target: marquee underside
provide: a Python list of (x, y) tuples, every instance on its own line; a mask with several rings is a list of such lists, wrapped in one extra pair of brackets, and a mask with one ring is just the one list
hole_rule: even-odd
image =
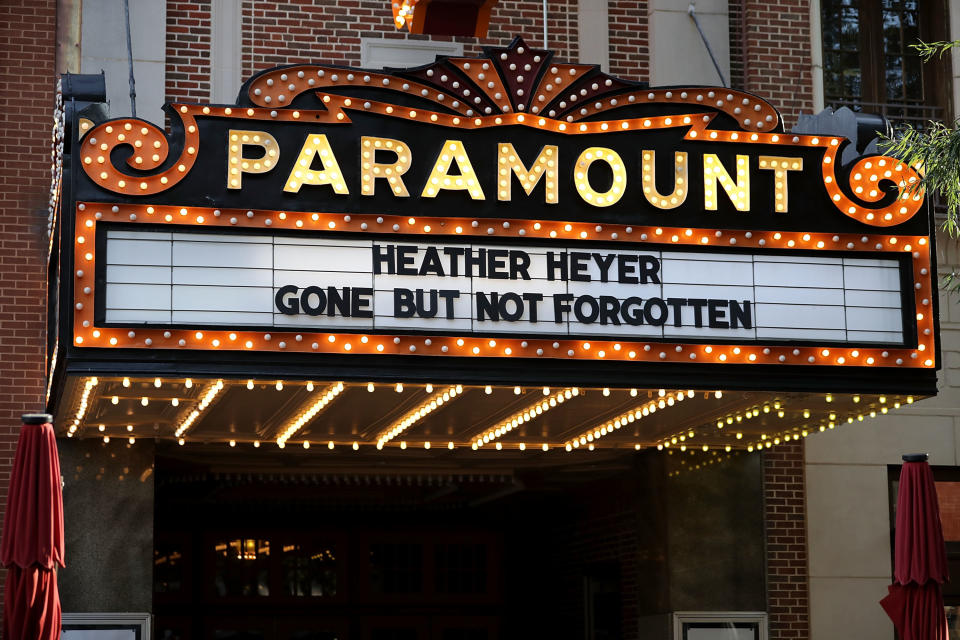
[(676, 389), (585, 388), (460, 385), (450, 381), (427, 384), (220, 378), (69, 376), (57, 425), (60, 433), (69, 437), (98, 438), (122, 444), (145, 438), (241, 448), (293, 452), (308, 448), (320, 455), (330, 450), (387, 454), (402, 451), (463, 452), (472, 456), (486, 451), (508, 456), (573, 453), (598, 449), (710, 451), (756, 450), (887, 413), (920, 398), (906, 395), (869, 395)]

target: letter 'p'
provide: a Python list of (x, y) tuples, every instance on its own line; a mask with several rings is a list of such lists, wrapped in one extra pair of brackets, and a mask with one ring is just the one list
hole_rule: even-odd
[[(237, 130), (228, 130), (227, 189), (240, 189), (242, 185), (242, 173), (258, 174), (269, 172), (276, 166), (279, 151), (279, 147), (276, 139), (268, 133), (263, 131)], [(255, 158), (244, 157), (243, 146), (257, 146), (263, 150), (263, 155)]]

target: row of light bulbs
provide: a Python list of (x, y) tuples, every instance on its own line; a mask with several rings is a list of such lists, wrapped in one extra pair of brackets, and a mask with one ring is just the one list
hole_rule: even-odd
[[(453, 385), (442, 391), (437, 393), (416, 409), (410, 412), (392, 425), (379, 436), (377, 443), (377, 449), (381, 449), (388, 443), (435, 410), (459, 396), (463, 390), (462, 385)], [(432, 391), (432, 385), (429, 386)]]
[[(191, 411), (175, 431), (175, 437), (180, 438), (188, 430), (203, 411), (209, 406), (220, 391), (225, 387), (222, 379), (218, 379), (215, 383), (210, 384), (201, 399), (196, 408)], [(188, 380), (192, 387), (192, 381)]]
[[(503, 448), (499, 439), (517, 427), (537, 417), (568, 400), (581, 395), (578, 387), (569, 387), (552, 395), (547, 399), (536, 402), (506, 419), (497, 426), (488, 429), (473, 437), (471, 446), (475, 450), (490, 442), (494, 441), (498, 450)], [(545, 395), (549, 395), (549, 388), (544, 388)]]
[(94, 387), (97, 386), (99, 381), (97, 377), (91, 377), (85, 381), (76, 413), (72, 423), (68, 429), (67, 436), (72, 437), (76, 432), (82, 420), (88, 409), (89, 397)]
[[(753, 443), (747, 445), (747, 452), (771, 448), (783, 442), (796, 441), (815, 432), (823, 432), (834, 429), (844, 421), (837, 421), (837, 413), (829, 413), (829, 421), (825, 424), (819, 424), (813, 432), (808, 428), (797, 428), (770, 436), (766, 434), (761, 434), (760, 439)], [(879, 410), (872, 409), (867, 412), (863, 412), (846, 416), (845, 423), (851, 425), (854, 421), (863, 422), (867, 417), (872, 418), (889, 413), (890, 408), (897, 409), (902, 408), (902, 402), (896, 401), (888, 407), (888, 399), (884, 396), (879, 396), (878, 401), (882, 405)], [(913, 396), (906, 396), (906, 404), (912, 404), (915, 400)], [(830, 393), (825, 396), (825, 401), (829, 403), (833, 401), (833, 397)], [(810, 418), (810, 410), (804, 410), (803, 414), (804, 418)], [(855, 403), (860, 403), (860, 395), (856, 395), (852, 398)]]
[(290, 424), (276, 440), (278, 447), (283, 448), (288, 440), (306, 424), (310, 421), (342, 392), (345, 387), (343, 382), (337, 382), (329, 386), (319, 399), (312, 403), (310, 407), (305, 411), (294, 421)]
[[(594, 449), (592, 442), (618, 429), (617, 422), (622, 425), (696, 395), (693, 390), (670, 393), (661, 388), (657, 393), (658, 399), (596, 427), (565, 443), (564, 447), (568, 452), (586, 444), (589, 451)], [(498, 426), (475, 436), (471, 445), (474, 450), (505, 435), (518, 426), (580, 393), (579, 388), (569, 388), (516, 414)], [(419, 407), (382, 434), (377, 443), (378, 450), (444, 403), (462, 394), (462, 384), (450, 387)], [(277, 441), (281, 449), (290, 438), (345, 389), (344, 383), (339, 382), (330, 386), (325, 394), (305, 411), (288, 427)], [(184, 434), (224, 387), (224, 383), (221, 379), (209, 385), (196, 408), (187, 415), (175, 432), (180, 444), (185, 444)], [(777, 400), (716, 421), (718, 428), (775, 411), (780, 419), (785, 416), (781, 401)], [(100, 381), (96, 376), (85, 381), (75, 416), (66, 436), (73, 437), (89, 407), (89, 396)], [(771, 437), (761, 433), (760, 440), (747, 446), (747, 451), (760, 450), (809, 435), (809, 429), (782, 433)], [(679, 443), (681, 452), (688, 448), (683, 442), (694, 437), (692, 429), (689, 433), (676, 435), (666, 439), (656, 446), (659, 451)], [(819, 425), (819, 432), (835, 428), (837, 414), (831, 411), (828, 423)], [(879, 411), (871, 410), (866, 414), (872, 418), (889, 412), (888, 406), (880, 406)], [(845, 422), (864, 421), (865, 414), (848, 415)], [(193, 387), (193, 380), (187, 377), (182, 384), (188, 389)], [(132, 384), (130, 378), (124, 377), (121, 385), (128, 389)], [(161, 388), (164, 382), (156, 377), (153, 382), (154, 387)], [(833, 402), (834, 396), (828, 393), (823, 396), (826, 403)], [(398, 393), (404, 390), (403, 383), (395, 383), (394, 388)], [(543, 396), (551, 396), (550, 387), (542, 387)], [(887, 405), (887, 396), (878, 396), (878, 403)], [(283, 390), (283, 381), (279, 380), (274, 384), (278, 390)], [(433, 384), (428, 384), (424, 387), (427, 393), (433, 393)], [(810, 409), (804, 409), (802, 415), (807, 420), (811, 414)], [(488, 385), (483, 388), (486, 394), (492, 394), (493, 387)], [(367, 390), (372, 393), (376, 386), (372, 382), (367, 384)], [(315, 385), (307, 381), (305, 388), (312, 392)], [(602, 388), (602, 394), (606, 397), (610, 395), (610, 388)], [(516, 385), (513, 392), (518, 395), (522, 393), (522, 388)], [(901, 402), (892, 402), (892, 409), (901, 408)], [(851, 399), (858, 404), (862, 398), (855, 394)], [(254, 382), (251, 378), (247, 383), (247, 388), (254, 388)], [(722, 391), (714, 391), (713, 396), (721, 399)], [(636, 397), (639, 390), (631, 388), (630, 395)], [(912, 405), (914, 398), (908, 395), (905, 402)], [(526, 444), (519, 442), (518, 450), (526, 450)], [(360, 444), (356, 440), (351, 447), (358, 451)], [(423, 442), (425, 450), (431, 448), (431, 442)], [(327, 447), (333, 449), (337, 445), (331, 440)], [(736, 432), (737, 441), (743, 438), (742, 432)], [(403, 440), (399, 448), (406, 449), (408, 444)], [(448, 441), (447, 447), (452, 450), (456, 444)], [(540, 447), (546, 452), (550, 447), (545, 443)], [(709, 445), (702, 445), (702, 451), (709, 451)], [(127, 431), (133, 432), (133, 425), (127, 425)], [(310, 448), (309, 441), (304, 441), (304, 448)], [(503, 449), (502, 443), (497, 442), (497, 450)], [(105, 425), (100, 424), (98, 429), (105, 432)], [(176, 407), (179, 403), (175, 397), (172, 402)], [(113, 396), (112, 403), (117, 404), (117, 396)], [(110, 437), (105, 435), (104, 442), (110, 442)], [(236, 441), (230, 441), (230, 447), (236, 446)], [(128, 440), (132, 443), (136, 440), (131, 435)]]

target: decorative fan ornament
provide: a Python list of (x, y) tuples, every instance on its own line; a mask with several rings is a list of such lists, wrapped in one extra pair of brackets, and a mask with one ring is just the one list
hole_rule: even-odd
[[(552, 64), (552, 51), (531, 48), (518, 36), (508, 47), (486, 47), (482, 58), (442, 57), (430, 64), (411, 69), (386, 69), (380, 72), (321, 65), (301, 65), (267, 70), (251, 78), (241, 91), (241, 97), (254, 106), (288, 109), (295, 99), (305, 94), (312, 94), (323, 109), (324, 91), (336, 88), (337, 95), (347, 95), (350, 88), (367, 87), (430, 101), (433, 110), (469, 116), (489, 116), (510, 113), (528, 113), (568, 122), (589, 119), (612, 110), (654, 104), (670, 103), (730, 115), (744, 131), (770, 132), (781, 125), (779, 115), (769, 103), (749, 93), (730, 89), (696, 88), (667, 88), (649, 89), (647, 83), (627, 81), (602, 72), (598, 65), (574, 64)], [(314, 105), (298, 104), (302, 109)]]

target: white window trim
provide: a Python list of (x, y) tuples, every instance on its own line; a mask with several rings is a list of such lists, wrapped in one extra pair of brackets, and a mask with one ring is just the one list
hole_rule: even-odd
[(759, 630), (759, 640), (768, 640), (768, 617), (766, 612), (673, 612), (673, 640), (683, 640), (683, 629), (684, 623), (727, 623), (731, 622), (742, 623), (756, 623)]
[(433, 62), (438, 55), (455, 57), (463, 55), (463, 44), (454, 42), (441, 42), (361, 37), (361, 67), (373, 70), (379, 70), (385, 67), (402, 68), (414, 67)]
[[(63, 612), (61, 625), (83, 627), (82, 631), (96, 631), (110, 625), (122, 625), (126, 627), (138, 627), (140, 640), (151, 640), (151, 615), (147, 613), (71, 613)], [(69, 640), (71, 636), (70, 630), (63, 634), (64, 640)]]

